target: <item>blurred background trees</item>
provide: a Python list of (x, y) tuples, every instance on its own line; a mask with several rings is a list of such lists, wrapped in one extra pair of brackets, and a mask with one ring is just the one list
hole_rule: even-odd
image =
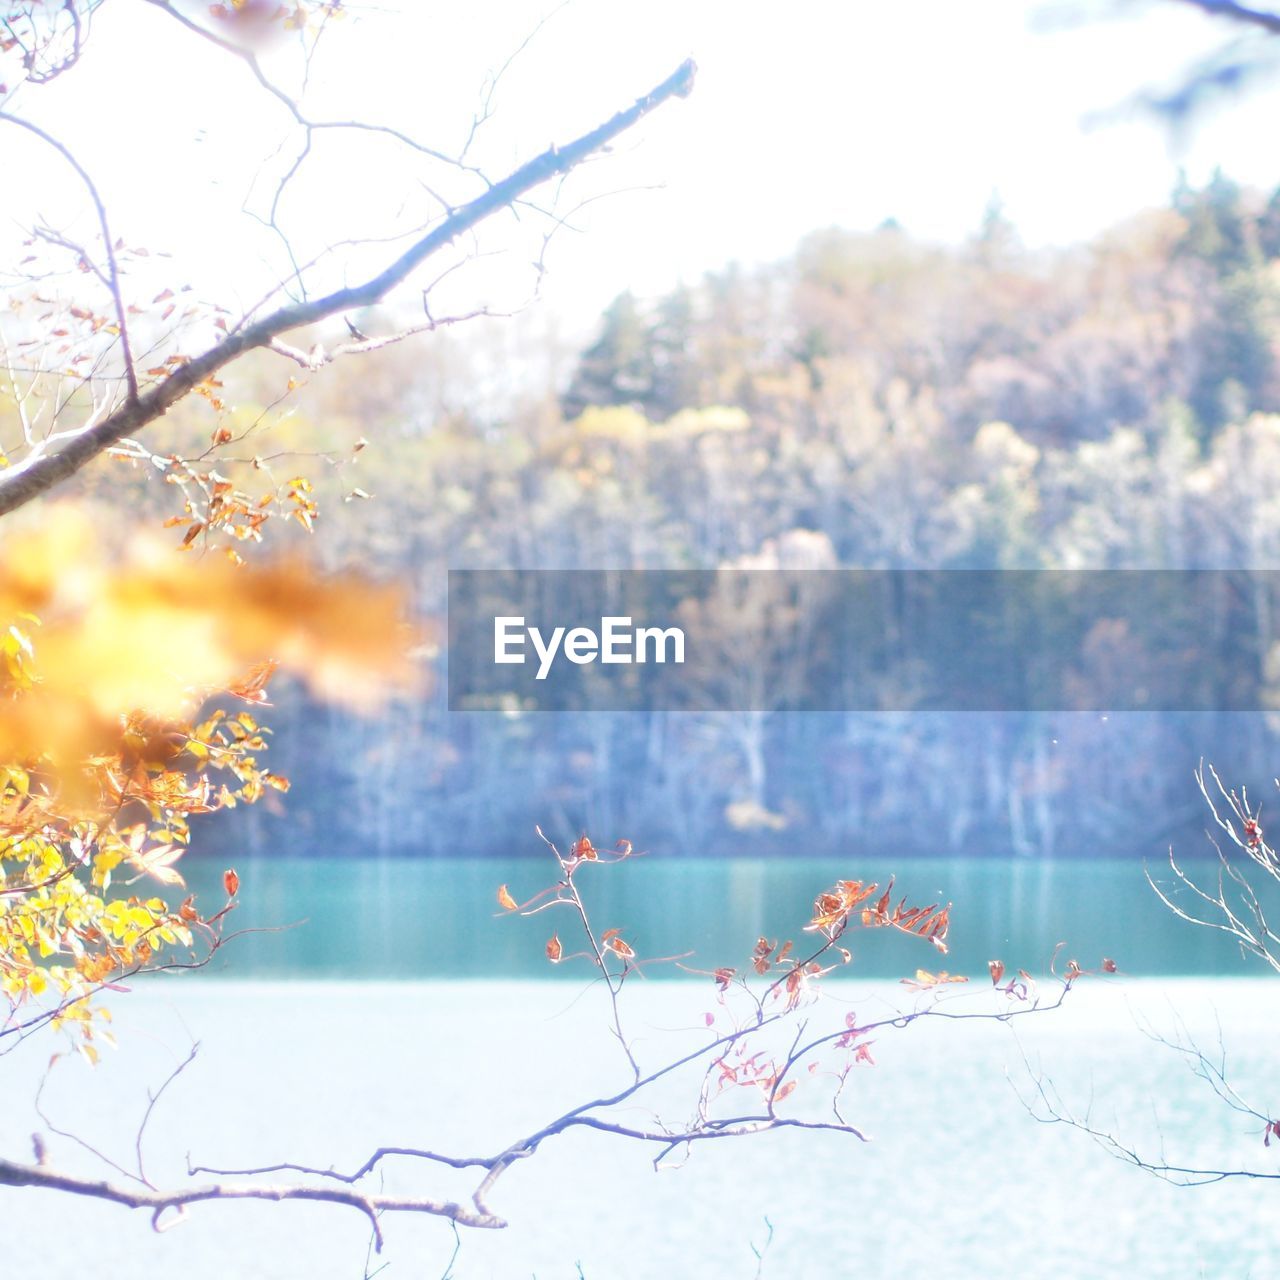
[[(1280, 196), (1244, 191), (1220, 175), (1084, 245), (1032, 254), (994, 205), (970, 242), (955, 249), (920, 244), (892, 222), (869, 234), (815, 231), (785, 260), (757, 270), (730, 268), (654, 300), (621, 295), (577, 354), (526, 324), (449, 335), (424, 354), (400, 348), (327, 372), (322, 389), (300, 388), (294, 417), (272, 427), (274, 445), (346, 457), (361, 439), (374, 442), (342, 469), (309, 462), (320, 505), (349, 497), (341, 519), (319, 520), (316, 536), (326, 561), (407, 574), (422, 615), (442, 615), (447, 567), (709, 568), (766, 557), (799, 538), (821, 543), (826, 563), (865, 568), (1273, 568), (1280, 556), (1280, 379), (1277, 375)], [(631, 831), (707, 853), (875, 845), (926, 852), (1159, 852), (1182, 827), (1200, 828), (1188, 781), (1202, 754), (1235, 778), (1265, 772), (1277, 746), (1264, 718), (1201, 714), (979, 716), (764, 715), (741, 732), (700, 714), (447, 715), (441, 681), (432, 696), (398, 703), (383, 722), (360, 723), (287, 690), (280, 695), (276, 762), (301, 796), (288, 827), (262, 812), (251, 819), (259, 847), (303, 852), (506, 853), (537, 823)], [(519, 368), (518, 390), (492, 395), (492, 369)], [(168, 495), (138, 479), (138, 501), (163, 514)], [(234, 390), (247, 416), (259, 390), (249, 369)], [(179, 417), (162, 429), (180, 438), (192, 425)]]

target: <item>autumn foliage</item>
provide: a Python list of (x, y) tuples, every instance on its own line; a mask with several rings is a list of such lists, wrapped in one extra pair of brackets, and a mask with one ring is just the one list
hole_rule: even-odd
[(267, 731), (256, 719), (273, 675), (283, 667), (328, 696), (363, 705), (410, 677), (398, 592), (354, 578), (323, 580), (299, 561), (242, 569), (220, 557), (192, 560), (163, 544), (141, 538), (109, 553), (87, 516), (72, 507), (51, 509), (38, 531), (11, 537), (0, 572), (0, 853), (0, 991), (9, 1004), (0, 1037), (24, 1033), (48, 1022), (80, 1026), (84, 1051), (92, 1055), (94, 1012), (84, 997), (128, 975), (163, 965), (197, 963), (222, 941), (222, 926), (240, 888), (233, 869), (224, 878), (227, 900), (208, 914), (187, 895), (178, 865), (189, 844), (191, 818), (258, 800), (267, 790), (286, 791), (289, 783), (266, 767)]
[[(1055, 1007), (1086, 971), (1073, 959), (1060, 977), (1057, 997), (1042, 1000), (1030, 975), (1020, 969), (1018, 978), (1002, 984), (1004, 963), (995, 959), (989, 964), (996, 1010), (956, 1015), (948, 1011), (947, 991), (969, 982), (966, 976), (919, 968), (901, 984), (917, 1003), (892, 1015), (864, 1019), (849, 1010), (825, 1026), (810, 1010), (822, 996), (823, 979), (853, 962), (850, 934), (890, 929), (931, 945), (936, 953), (946, 954), (952, 904), (912, 905), (906, 895), (895, 900), (893, 881), (885, 887), (858, 879), (842, 879), (818, 895), (799, 936), (806, 940), (758, 938), (744, 964), (701, 969), (692, 953), (672, 956), (639, 956), (624, 924), (611, 924), (598, 932), (589, 909), (581, 878), (640, 856), (626, 839), (604, 852), (583, 833), (563, 852), (543, 836), (561, 874), (554, 882), (520, 902), (505, 883), (496, 892), (502, 912), (531, 918), (549, 911), (568, 916), (580, 945), (565, 944), (558, 927), (542, 945), (550, 964), (584, 959), (603, 980), (609, 993), (614, 1033), (635, 1079), (632, 1086), (610, 1100), (610, 1105), (629, 1102), (655, 1081), (680, 1068), (700, 1072), (695, 1118), (687, 1125), (647, 1133), (648, 1140), (666, 1142), (657, 1162), (667, 1153), (711, 1137), (742, 1136), (782, 1126), (835, 1129), (864, 1137), (842, 1112), (842, 1100), (851, 1070), (874, 1064), (875, 1033), (904, 1028), (920, 1017), (985, 1016), (1000, 1019)], [(703, 1020), (708, 1039), (699, 1048), (652, 1072), (643, 1067), (627, 1034), (620, 998), (626, 981), (651, 966), (667, 964), (712, 983), (714, 999)], [(825, 1096), (832, 1118), (816, 1121), (778, 1110), (802, 1085)], [(729, 1100), (748, 1089), (757, 1102), (755, 1111)], [(1106, 960), (1102, 970), (1114, 973), (1114, 963)]]

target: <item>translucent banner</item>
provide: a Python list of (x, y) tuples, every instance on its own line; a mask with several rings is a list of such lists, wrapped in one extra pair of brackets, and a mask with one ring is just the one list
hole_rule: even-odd
[(448, 609), (448, 692), (450, 710), (529, 711), (603, 710), (792, 711), (1260, 711), (1280, 705), (1280, 573), (1240, 571), (961, 571), (957, 570), (479, 571), (450, 571)]

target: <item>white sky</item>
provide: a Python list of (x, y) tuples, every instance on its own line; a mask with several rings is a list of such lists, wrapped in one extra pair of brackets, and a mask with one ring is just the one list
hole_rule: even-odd
[[(1161, 125), (1133, 119), (1087, 130), (1083, 119), (1146, 86), (1165, 84), (1188, 61), (1234, 31), (1172, 1), (1123, 4), (1125, 18), (1045, 33), (1025, 0), (789, 0), (569, 0), (548, 22), (504, 79), (477, 154), (491, 174), (600, 122), (693, 54), (701, 69), (693, 98), (669, 104), (577, 183), (578, 194), (620, 191), (574, 218), (587, 234), (557, 239), (545, 297), (572, 327), (589, 326), (601, 307), (623, 287), (650, 295), (727, 262), (776, 259), (817, 226), (872, 227), (889, 215), (923, 238), (958, 241), (974, 229), (993, 190), (1029, 244), (1067, 243), (1167, 198), (1180, 164), (1198, 181), (1219, 164), (1238, 180), (1267, 188), (1280, 184), (1280, 150), (1274, 146), (1280, 92), (1258, 92), (1205, 120), (1177, 149)], [(268, 190), (288, 122), (236, 65), (137, 0), (110, 0), (99, 14), (89, 57), (58, 85), (9, 103), (59, 131), (103, 186), (119, 233), (134, 243), (170, 248), (198, 286), (253, 299), (279, 261), (275, 242), (238, 212), (252, 174)], [(413, 5), (365, 3), (333, 36), (313, 72), (311, 110), (393, 123), (448, 151), (465, 135), (486, 72), (500, 64), (554, 4), (553, 0), (429, 0)], [(389, 145), (366, 136), (348, 144), (330, 135), (284, 210), (290, 227), (311, 249), (366, 229), (393, 230), (424, 200), (412, 166)], [(0, 216), (12, 227), (41, 211), (57, 222), (72, 189), (12, 130), (3, 140), (23, 178), (0, 187)], [(480, 270), (463, 290), (500, 303), (524, 295), (527, 273), (513, 290), (510, 258)], [(266, 63), (286, 83), (293, 69), (284, 52)]]

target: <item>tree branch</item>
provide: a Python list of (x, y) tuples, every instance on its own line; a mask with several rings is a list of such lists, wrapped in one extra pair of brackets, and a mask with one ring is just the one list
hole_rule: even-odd
[(166, 13), (188, 30), (244, 62), (262, 88), (281, 104), (297, 124), (307, 131), (348, 129), (385, 135), (430, 158), (481, 175), (475, 170), (444, 153), (423, 144), (394, 127), (358, 121), (313, 120), (306, 116), (298, 102), (269, 78), (252, 50), (222, 37), (215, 31), (198, 23), (175, 7), (169, 0), (146, 0), (150, 4)]
[(87, 190), (93, 204), (102, 238), (107, 265), (106, 277), (92, 266), (86, 253), (85, 265), (93, 269), (106, 286), (113, 302), (120, 339), (125, 378), (131, 404), (138, 399), (138, 387), (128, 326), (127, 312), (120, 288), (118, 260), (112, 238), (105, 205), (94, 181), (66, 145), (40, 127), (8, 112), (0, 111), (0, 120), (29, 132), (57, 152), (76, 173)]
[(37, 1188), (78, 1195), (151, 1211), (153, 1228), (163, 1230), (160, 1220), (168, 1210), (182, 1210), (196, 1202), (236, 1200), (259, 1200), (279, 1202), (289, 1200), (315, 1201), (352, 1207), (367, 1215), (373, 1227), (376, 1247), (380, 1252), (383, 1241), (378, 1215), (383, 1212), (408, 1212), (446, 1217), (462, 1225), (478, 1228), (497, 1229), (506, 1226), (504, 1219), (449, 1201), (361, 1193), (332, 1186), (210, 1184), (169, 1191), (129, 1187), (57, 1172), (43, 1163), (23, 1164), (0, 1158), (0, 1186)]
[(669, 77), (622, 112), (562, 148), (554, 145), (445, 219), (379, 273), (361, 284), (341, 289), (319, 298), (285, 306), (254, 323), (232, 331), (218, 344), (194, 358), (95, 425), (70, 439), (58, 452), (27, 459), (0, 473), (0, 516), (9, 513), (72, 476), (101, 453), (157, 419), (195, 387), (249, 351), (270, 346), (280, 335), (340, 313), (376, 304), (426, 260), (461, 235), (554, 176), (566, 173), (670, 98), (691, 93), (697, 66), (688, 59)]
[(1181, 0), (1183, 4), (1188, 4), (1208, 14), (1228, 19), (1236, 22), (1254, 25), (1270, 32), (1280, 34), (1280, 14), (1252, 8), (1232, 0)]

